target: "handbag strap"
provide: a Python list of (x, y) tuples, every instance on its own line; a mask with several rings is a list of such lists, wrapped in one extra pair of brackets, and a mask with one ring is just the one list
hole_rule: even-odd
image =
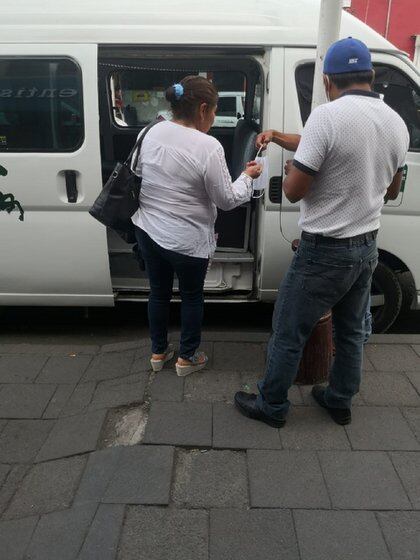
[[(140, 134), (128, 156), (124, 165), (128, 165), (134, 172), (137, 167), (139, 157), (141, 148), (144, 138), (150, 129), (160, 122), (160, 120), (156, 120), (146, 126)], [(131, 163), (133, 157), (136, 152), (135, 158), (132, 164)]]

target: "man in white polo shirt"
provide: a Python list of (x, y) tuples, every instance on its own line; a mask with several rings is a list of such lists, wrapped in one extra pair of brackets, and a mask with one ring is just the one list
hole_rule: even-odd
[(373, 71), (370, 53), (365, 43), (349, 37), (333, 44), (324, 58), (324, 84), (329, 102), (312, 111), (301, 137), (269, 131), (259, 136), (259, 143), (274, 142), (288, 149), (297, 149), (293, 162), (287, 166), (283, 190), (287, 198), (293, 203), (300, 201), (300, 224), (302, 235), (298, 250), (280, 288), (273, 318), (273, 333), (269, 343), (265, 377), (259, 384), (259, 395), (236, 392), (235, 403), (242, 414), (276, 427), (284, 425), (289, 406), (288, 391), (296, 376), (304, 345), (320, 317), (332, 308), (335, 331), (336, 354), (327, 387), (315, 386), (311, 391), (318, 404), (327, 409), (334, 420), (343, 425), (351, 422), (351, 398), (358, 392), (361, 378), (363, 347), (365, 333), (364, 320), (370, 292), (372, 275), (378, 260), (376, 240), (384, 198), (395, 199), (398, 195), (402, 178), (402, 170), (409, 144), (408, 130), (403, 120), (372, 91)]

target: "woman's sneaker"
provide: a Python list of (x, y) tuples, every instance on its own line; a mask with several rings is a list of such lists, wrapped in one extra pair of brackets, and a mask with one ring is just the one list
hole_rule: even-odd
[(150, 361), (152, 369), (154, 372), (158, 372), (162, 370), (165, 364), (169, 361), (173, 359), (174, 355), (174, 349), (172, 345), (173, 344), (169, 344), (164, 354), (162, 356), (164, 357), (157, 359), (152, 357)]
[(208, 358), (206, 354), (202, 352), (197, 351), (189, 360), (184, 360), (179, 358), (176, 364), (176, 372), (178, 376), (185, 376), (195, 372), (201, 370), (206, 366), (208, 362)]

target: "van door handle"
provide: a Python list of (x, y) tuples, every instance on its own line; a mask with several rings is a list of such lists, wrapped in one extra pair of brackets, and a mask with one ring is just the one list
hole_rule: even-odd
[(76, 179), (77, 175), (76, 171), (72, 170), (66, 170), (64, 171), (66, 186), (67, 198), (69, 203), (76, 203), (78, 198), (77, 181)]

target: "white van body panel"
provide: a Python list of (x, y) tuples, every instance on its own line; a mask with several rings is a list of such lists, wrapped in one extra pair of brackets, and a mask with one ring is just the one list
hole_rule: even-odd
[[(211, 3), (200, 0), (155, 0), (152, 4), (143, 0), (126, 0), (123, 5), (110, 0), (14, 0), (3, 5), (0, 23), (0, 56), (64, 55), (76, 59), (83, 71), (85, 142), (75, 153), (0, 153), (0, 163), (8, 168), (7, 190), (14, 193), (26, 208), (25, 223), (18, 222), (16, 214), (0, 213), (0, 255), (2, 266), (0, 277), (0, 304), (19, 305), (112, 305), (114, 300), (111, 284), (107, 243), (105, 229), (89, 216), (87, 211), (102, 186), (99, 133), (98, 87), (97, 82), (98, 46), (141, 48), (145, 53), (156, 48), (173, 56), (177, 49), (190, 50), (192, 56), (200, 52), (221, 53), (245, 53), (262, 59), (265, 81), (263, 121), (262, 128), (274, 128), (290, 132), (301, 132), (302, 126), (294, 76), (297, 63), (315, 59), (320, 0), (265, 0), (215, 0)], [(275, 298), (279, 283), (292, 257), (289, 242), (300, 235), (297, 226), (297, 205), (290, 205), (284, 198), (283, 211), (270, 201), (267, 192), (258, 207), (257, 243), (254, 298), (270, 300)], [(419, 195), (419, 153), (410, 153), (407, 160), (410, 168), (405, 194), (394, 205), (386, 207), (379, 245), (399, 257), (413, 273), (418, 291), (420, 287), (420, 259), (415, 244), (418, 235)], [(388, 41), (347, 12), (343, 12), (340, 35), (357, 37), (365, 42), (377, 57), (387, 57), (420, 83), (413, 65)], [(66, 200), (64, 182), (58, 174), (63, 169), (78, 169), (80, 197), (78, 203), (70, 206)], [(282, 176), (284, 160), (293, 156), (271, 145), (268, 151), (270, 176)], [(212, 271), (215, 283), (222, 270), (221, 266)]]
[[(152, 3), (145, 0), (125, 0), (122, 5), (112, 0), (36, 0), (15, 0), (2, 7), (1, 30), (1, 42), (63, 42), (109, 44), (178, 45), (213, 45), (228, 46), (253, 45), (257, 46), (316, 45), (317, 39), (320, 0), (301, 0), (294, 2), (287, 0), (216, 0), (205, 2), (201, 0), (156, 0)], [(394, 46), (377, 33), (346, 12), (342, 14), (341, 36), (354, 35), (366, 42), (370, 48), (395, 50)]]
[[(93, 45), (6, 45), (0, 43), (0, 56), (63, 57), (72, 58), (82, 68), (85, 135), (82, 146), (73, 153), (0, 153), (0, 164), (7, 169), (8, 175), (0, 180), (0, 190), (12, 193), (21, 203), (25, 211), (24, 222), (18, 221), (18, 212), (0, 212), (0, 260), (1, 264), (0, 283), (0, 305), (113, 305), (114, 299), (110, 279), (106, 229), (92, 218), (87, 211), (102, 188), (100, 160), (97, 82), (97, 47)], [(75, 170), (77, 174), (78, 201), (72, 205), (67, 199), (63, 170)]]

